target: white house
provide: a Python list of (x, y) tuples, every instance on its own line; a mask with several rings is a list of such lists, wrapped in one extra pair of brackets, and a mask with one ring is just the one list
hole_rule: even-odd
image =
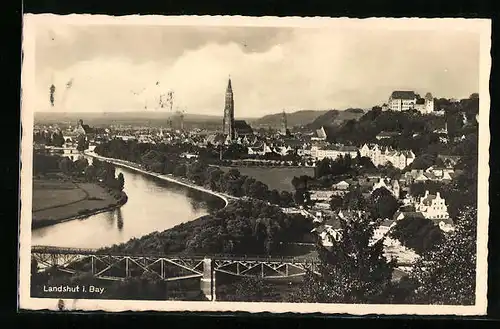
[(414, 91), (393, 91), (389, 98), (388, 105), (389, 109), (393, 111), (405, 111), (413, 108), (417, 100), (417, 96)]
[(413, 91), (394, 91), (389, 98), (388, 108), (393, 111), (406, 111), (411, 109), (415, 109), (419, 111), (423, 114), (429, 114), (433, 113), (434, 109), (434, 102), (433, 97), (431, 93), (427, 93), (423, 99), (419, 98), (419, 96)]
[(273, 152), (271, 148), (265, 143), (263, 143), (263, 144), (257, 147), (248, 147), (248, 149), (247, 151), (249, 155), (264, 155), (268, 153), (272, 153)]
[(332, 145), (322, 146), (316, 145), (311, 146), (311, 155), (315, 160), (320, 161), (326, 158), (335, 159), (340, 156), (345, 156), (349, 155), (353, 158), (356, 158), (358, 149), (354, 146)]
[(310, 196), (311, 200), (316, 201), (325, 201), (330, 200), (333, 195), (334, 195), (334, 191), (328, 190), (313, 190), (310, 192)]
[(288, 153), (294, 150), (289, 146), (279, 146), (274, 148), (274, 152), (283, 156), (290, 154)]
[(317, 233), (322, 245), (327, 248), (329, 248), (333, 246), (334, 241), (340, 241), (342, 238), (342, 231), (339, 225), (338, 224), (330, 225), (327, 224), (314, 229), (310, 232), (313, 233)]
[(427, 173), (431, 173), (435, 178), (435, 180), (444, 181), (450, 181), (454, 178), (451, 176), (455, 173), (453, 168), (448, 168), (434, 165), (432, 166), (431, 166), (424, 171)]
[(400, 197), (400, 186), (398, 181), (397, 180), (393, 180), (388, 184), (385, 179), (381, 177), (378, 182), (373, 185), (372, 189), (372, 193), (376, 190), (380, 188), (384, 188), (393, 194), (393, 196), (397, 199), (401, 198)]
[(377, 144), (364, 144), (359, 150), (361, 157), (369, 157), (375, 166), (384, 165), (390, 162), (395, 168), (403, 169), (409, 165), (414, 161), (416, 157), (412, 150), (403, 150), (399, 151), (386, 147), (382, 147)]
[(435, 223), (437, 222), (438, 227), (443, 231), (447, 233), (450, 232), (454, 231), (455, 229), (453, 222), (449, 217), (448, 219), (446, 219), (436, 220)]
[(429, 194), (429, 191), (426, 191), (424, 196), (420, 198), (419, 202), (415, 204), (415, 208), (417, 212), (421, 212), (425, 218), (432, 219), (449, 219), (449, 214), (447, 210), (447, 206), (444, 198), (441, 198), (439, 191), (434, 195)]

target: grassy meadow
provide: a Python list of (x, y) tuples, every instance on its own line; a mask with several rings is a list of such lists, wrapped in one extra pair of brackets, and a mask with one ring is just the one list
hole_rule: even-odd
[(269, 186), (269, 190), (275, 189), (279, 191), (284, 191), (293, 192), (294, 188), (291, 182), (294, 176), (299, 176), (303, 175), (314, 176), (314, 167), (259, 167), (237, 166), (233, 166), (231, 167), (219, 167), (225, 172), (231, 169), (238, 169), (242, 175), (246, 175), (262, 182)]
[(83, 215), (92, 211), (105, 208), (110, 206), (116, 204), (117, 200), (104, 188), (94, 183), (74, 183), (69, 181), (45, 179), (35, 179), (33, 183), (32, 216), (33, 223), (40, 221), (52, 221), (56, 222), (65, 219), (79, 215)]

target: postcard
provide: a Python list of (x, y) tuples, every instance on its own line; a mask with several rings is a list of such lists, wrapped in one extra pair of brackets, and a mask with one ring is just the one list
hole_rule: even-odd
[(480, 19), (431, 19), (192, 16), (130, 16), (25, 14), (23, 26), (22, 101), (21, 110), (22, 134), (20, 182), (19, 310), (107, 311), (282, 312), (337, 314), (485, 315), (487, 292), (490, 65), (491, 21)]

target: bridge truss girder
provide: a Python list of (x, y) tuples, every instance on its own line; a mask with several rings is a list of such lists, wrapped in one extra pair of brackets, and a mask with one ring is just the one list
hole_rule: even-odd
[[(86, 253), (82, 254), (61, 252), (57, 253), (50, 253), (34, 251), (31, 256), (37, 261), (40, 270), (45, 270), (49, 268), (54, 268), (70, 274), (87, 273), (98, 279), (111, 280), (122, 280), (147, 274), (151, 275), (160, 280), (169, 281), (174, 281), (193, 278), (202, 278), (204, 274), (204, 258), (175, 257), (107, 255)], [(296, 262), (284, 260), (257, 260), (213, 259), (211, 263), (211, 272), (204, 275), (211, 275), (212, 271), (240, 277), (283, 278), (291, 278), (304, 275), (309, 269), (316, 273), (317, 267), (314, 262)]]
[[(122, 256), (91, 254), (81, 254), (49, 253), (32, 252), (32, 258), (36, 260), (39, 266), (39, 270), (43, 271), (50, 268), (56, 268), (61, 271), (72, 274), (83, 273), (90, 273), (94, 278), (109, 280), (124, 280), (128, 278), (149, 274), (160, 280), (171, 281), (202, 277), (203, 275), (203, 264), (201, 259), (168, 258), (164, 257)], [(177, 272), (172, 274), (172, 269)]]
[(317, 267), (315, 262), (300, 262), (278, 261), (248, 260), (220, 260), (216, 259), (214, 262), (214, 271), (241, 277), (256, 277), (272, 279), (279, 278), (291, 278), (305, 275), (309, 269), (317, 274)]

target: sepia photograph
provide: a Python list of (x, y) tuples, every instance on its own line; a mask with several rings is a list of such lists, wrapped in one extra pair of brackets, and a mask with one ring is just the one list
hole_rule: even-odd
[(19, 308), (28, 310), (105, 311), (222, 311), (373, 314), (425, 314), (486, 315), (488, 218), (489, 130), (490, 21), (481, 19), (295, 18), (208, 16), (126, 16), (26, 14), (23, 25), (21, 191), (19, 265)]

